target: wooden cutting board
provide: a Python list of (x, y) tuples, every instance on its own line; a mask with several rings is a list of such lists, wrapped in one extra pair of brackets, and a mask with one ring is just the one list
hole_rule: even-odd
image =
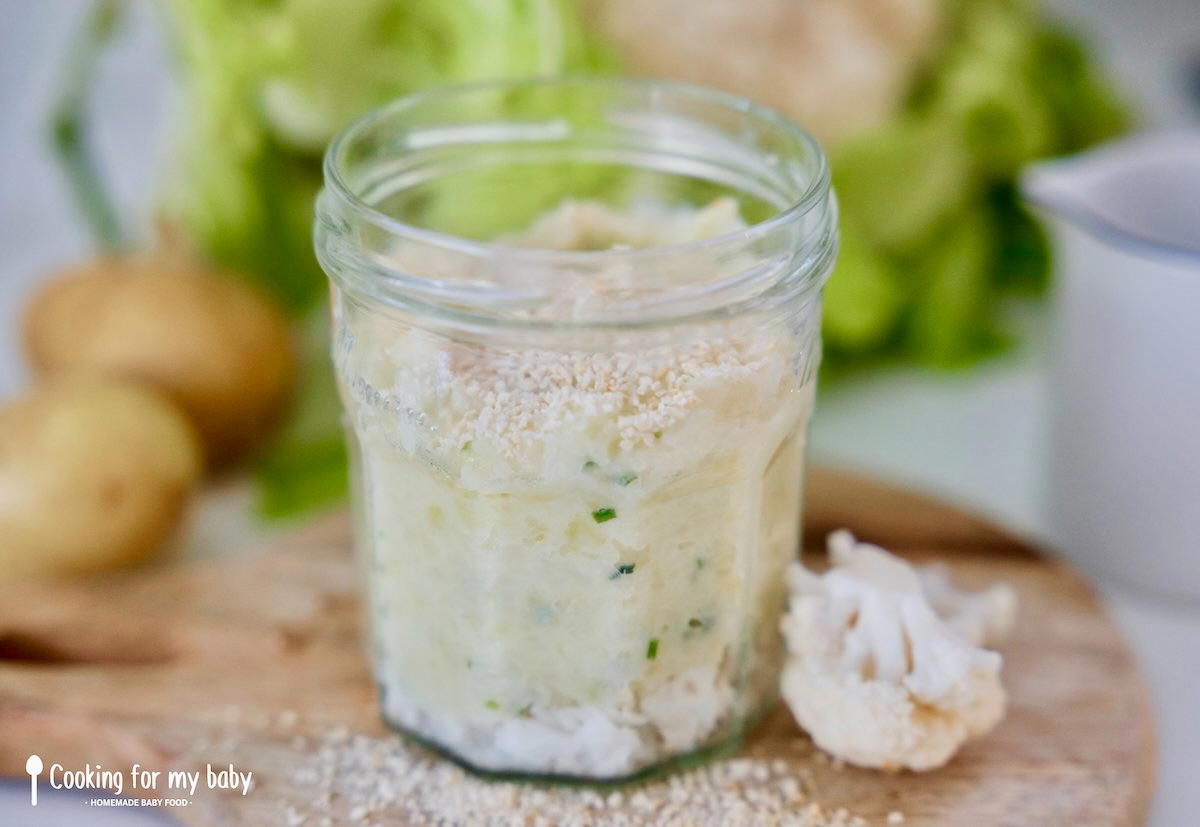
[(202, 790), (170, 815), (190, 824), (613, 823), (622, 814), (632, 823), (757, 824), (774, 820), (801, 824), (842, 823), (925, 825), (1133, 825), (1143, 823), (1153, 785), (1153, 731), (1145, 688), (1122, 636), (1081, 576), (1002, 531), (949, 506), (858, 477), (820, 470), (809, 479), (808, 545), (815, 548), (826, 532), (841, 525), (916, 560), (944, 559), (962, 584), (1008, 580), (1021, 597), (1018, 627), (1003, 651), (1011, 710), (996, 732), (967, 746), (946, 768), (927, 774), (885, 774), (840, 767), (817, 752), (781, 706), (736, 755), (666, 780), (601, 793), (585, 788), (544, 788), (479, 780), (383, 729), (365, 656), (347, 519), (334, 514), (257, 553), (84, 583), (0, 588), (0, 773), (24, 778), (25, 759), (31, 752), (66, 766), (177, 768), (235, 767), (255, 773), (249, 794)]

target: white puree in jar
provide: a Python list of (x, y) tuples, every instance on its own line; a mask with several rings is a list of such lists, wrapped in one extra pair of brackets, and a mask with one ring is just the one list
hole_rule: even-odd
[[(377, 673), (387, 719), (483, 769), (615, 778), (727, 738), (774, 701), (782, 652), (777, 629), (786, 599), (785, 568), (797, 554), (804, 434), (813, 399), (813, 380), (797, 375), (799, 344), (784, 325), (707, 323), (699, 337), (635, 352), (568, 352), (455, 343), (383, 317), (340, 310), (339, 369), (361, 452), (361, 533), (370, 568)], [(566, 204), (509, 242), (563, 248), (680, 241), (742, 226), (730, 201), (719, 201), (704, 210), (618, 214), (598, 205)]]

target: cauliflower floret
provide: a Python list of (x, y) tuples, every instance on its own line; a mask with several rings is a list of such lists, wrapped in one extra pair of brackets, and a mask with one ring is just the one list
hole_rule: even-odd
[[(872, 768), (926, 770), (944, 765), (967, 739), (981, 735), (996, 725), (1004, 714), (1006, 696), (999, 679), (1001, 655), (981, 648), (955, 630), (960, 626), (981, 640), (987, 631), (1000, 632), (1006, 621), (1000, 612), (1007, 607), (1011, 620), (1012, 594), (981, 605), (955, 591), (956, 602), (944, 599), (951, 592), (939, 591), (941, 602), (953, 609), (949, 623), (932, 608), (915, 568), (875, 546), (860, 543), (847, 531), (838, 531), (828, 538), (833, 568), (820, 577), (794, 563), (788, 575), (792, 593), (789, 612), (781, 625), (790, 651), (781, 690), (796, 719), (822, 749), (850, 763)], [(955, 623), (954, 617), (975, 618)]]
[(978, 593), (958, 589), (950, 581), (948, 571), (944, 565), (930, 565), (919, 568), (919, 576), (926, 599), (940, 618), (966, 641), (976, 646), (993, 647), (1003, 642), (1011, 632), (1015, 619), (1017, 601), (1014, 590), (1006, 584), (995, 584)]

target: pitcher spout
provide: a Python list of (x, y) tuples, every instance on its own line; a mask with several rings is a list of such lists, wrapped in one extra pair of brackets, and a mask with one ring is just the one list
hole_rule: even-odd
[(1134, 137), (1111, 144), (1081, 155), (1039, 163), (1028, 168), (1019, 180), (1023, 197), (1052, 221), (1073, 223), (1103, 241), (1190, 255), (1200, 254), (1200, 129)]

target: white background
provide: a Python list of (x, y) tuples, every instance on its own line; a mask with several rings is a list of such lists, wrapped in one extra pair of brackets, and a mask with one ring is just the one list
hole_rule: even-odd
[[(969, 374), (947, 376), (904, 370), (824, 393), (813, 433), (816, 458), (854, 466), (957, 500), (1035, 538), (1044, 534), (1042, 502), (1043, 412), (1048, 389), (1044, 383), (1044, 319), (1038, 313), (1022, 320), (1030, 335), (1020, 351)], [(46, 149), (46, 112), (69, 36), (87, 4), (72, 0), (0, 0), (0, 396), (15, 392), (26, 380), (17, 349), (17, 317), (29, 288), (54, 267), (85, 254), (89, 245)], [(1200, 713), (1200, 606), (1179, 606), (1105, 585), (1106, 594), (1142, 662), (1153, 692), (1160, 742), (1159, 790), (1152, 815), (1154, 827), (1190, 826), (1200, 820)], [(1188, 99), (1187, 86), (1200, 87), (1200, 0), (1052, 0), (1051, 5), (1092, 33), (1104, 56), (1152, 126), (1194, 122), (1200, 111)], [(105, 64), (97, 100), (99, 145), (126, 215), (147, 213), (164, 142), (161, 128), (166, 92), (163, 49), (146, 0), (139, 0), (137, 21)], [(149, 812), (82, 810), (72, 798), (41, 796), (36, 820), (31, 820), (27, 783), (0, 781), (0, 824), (143, 824), (152, 821)], [(192, 534), (195, 543), (213, 542), (214, 529), (203, 527)], [(243, 536), (245, 532), (221, 530), (215, 536)]]

